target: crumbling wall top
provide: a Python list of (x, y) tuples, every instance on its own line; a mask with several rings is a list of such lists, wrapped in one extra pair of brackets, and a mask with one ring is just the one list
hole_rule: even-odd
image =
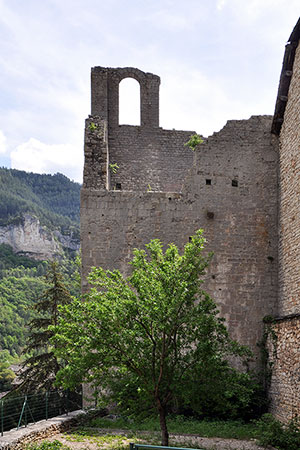
[(98, 73), (105, 74), (109, 74), (119, 78), (121, 82), (123, 78), (129, 77), (134, 78), (138, 81), (142, 81), (148, 79), (154, 79), (160, 83), (160, 77), (157, 75), (153, 74), (149, 72), (144, 72), (137, 68), (130, 67), (118, 68), (109, 68), (100, 66), (96, 66), (91, 69), (91, 72), (95, 74)]

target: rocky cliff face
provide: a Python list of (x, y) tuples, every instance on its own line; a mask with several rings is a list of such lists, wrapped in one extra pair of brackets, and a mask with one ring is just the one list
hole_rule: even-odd
[(23, 219), (24, 219), (23, 223), (17, 224), (11, 224), (6, 226), (0, 227), (0, 244), (2, 243), (10, 245), (16, 253), (21, 253), (38, 260), (44, 260), (51, 259), (62, 253), (64, 247), (73, 250), (79, 250), (79, 242), (71, 237), (62, 235), (59, 231), (52, 232), (41, 226), (38, 218), (28, 214), (24, 214)]

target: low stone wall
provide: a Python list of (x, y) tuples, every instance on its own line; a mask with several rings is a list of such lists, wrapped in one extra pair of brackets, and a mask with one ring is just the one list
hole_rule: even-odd
[(74, 411), (68, 414), (41, 421), (34, 424), (30, 424), (25, 428), (15, 429), (5, 432), (3, 436), (0, 436), (0, 450), (24, 450), (25, 446), (30, 443), (43, 439), (45, 439), (59, 432), (65, 431), (75, 425), (77, 421), (77, 417), (85, 412), (82, 410), (78, 411)]
[[(299, 349), (300, 341), (300, 314), (289, 316), (276, 319), (275, 323), (272, 325), (276, 338), (275, 344), (269, 340), (269, 346), (270, 362), (273, 362), (271, 384), (269, 392), (271, 401), (270, 410), (278, 419), (285, 423), (295, 418), (300, 416), (300, 353)], [(276, 350), (273, 352), (274, 344)]]

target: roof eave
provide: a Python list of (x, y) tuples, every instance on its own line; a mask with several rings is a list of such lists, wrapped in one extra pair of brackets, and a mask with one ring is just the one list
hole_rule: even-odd
[(294, 28), (286, 45), (283, 61), (278, 91), (273, 120), (272, 127), (272, 133), (278, 135), (280, 134), (281, 127), (283, 122), (284, 114), (288, 98), (289, 88), (293, 72), (293, 68), (296, 50), (299, 42), (300, 36), (300, 18), (299, 18)]

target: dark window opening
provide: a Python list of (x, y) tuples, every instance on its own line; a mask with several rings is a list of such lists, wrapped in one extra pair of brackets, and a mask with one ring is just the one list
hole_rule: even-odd
[(211, 179), (206, 179), (206, 185), (211, 185)]
[(118, 190), (121, 190), (122, 188), (121, 183), (116, 183), (115, 187), (117, 191)]
[(238, 180), (234, 179), (233, 181), (232, 179), (232, 186), (234, 187), (238, 187)]

